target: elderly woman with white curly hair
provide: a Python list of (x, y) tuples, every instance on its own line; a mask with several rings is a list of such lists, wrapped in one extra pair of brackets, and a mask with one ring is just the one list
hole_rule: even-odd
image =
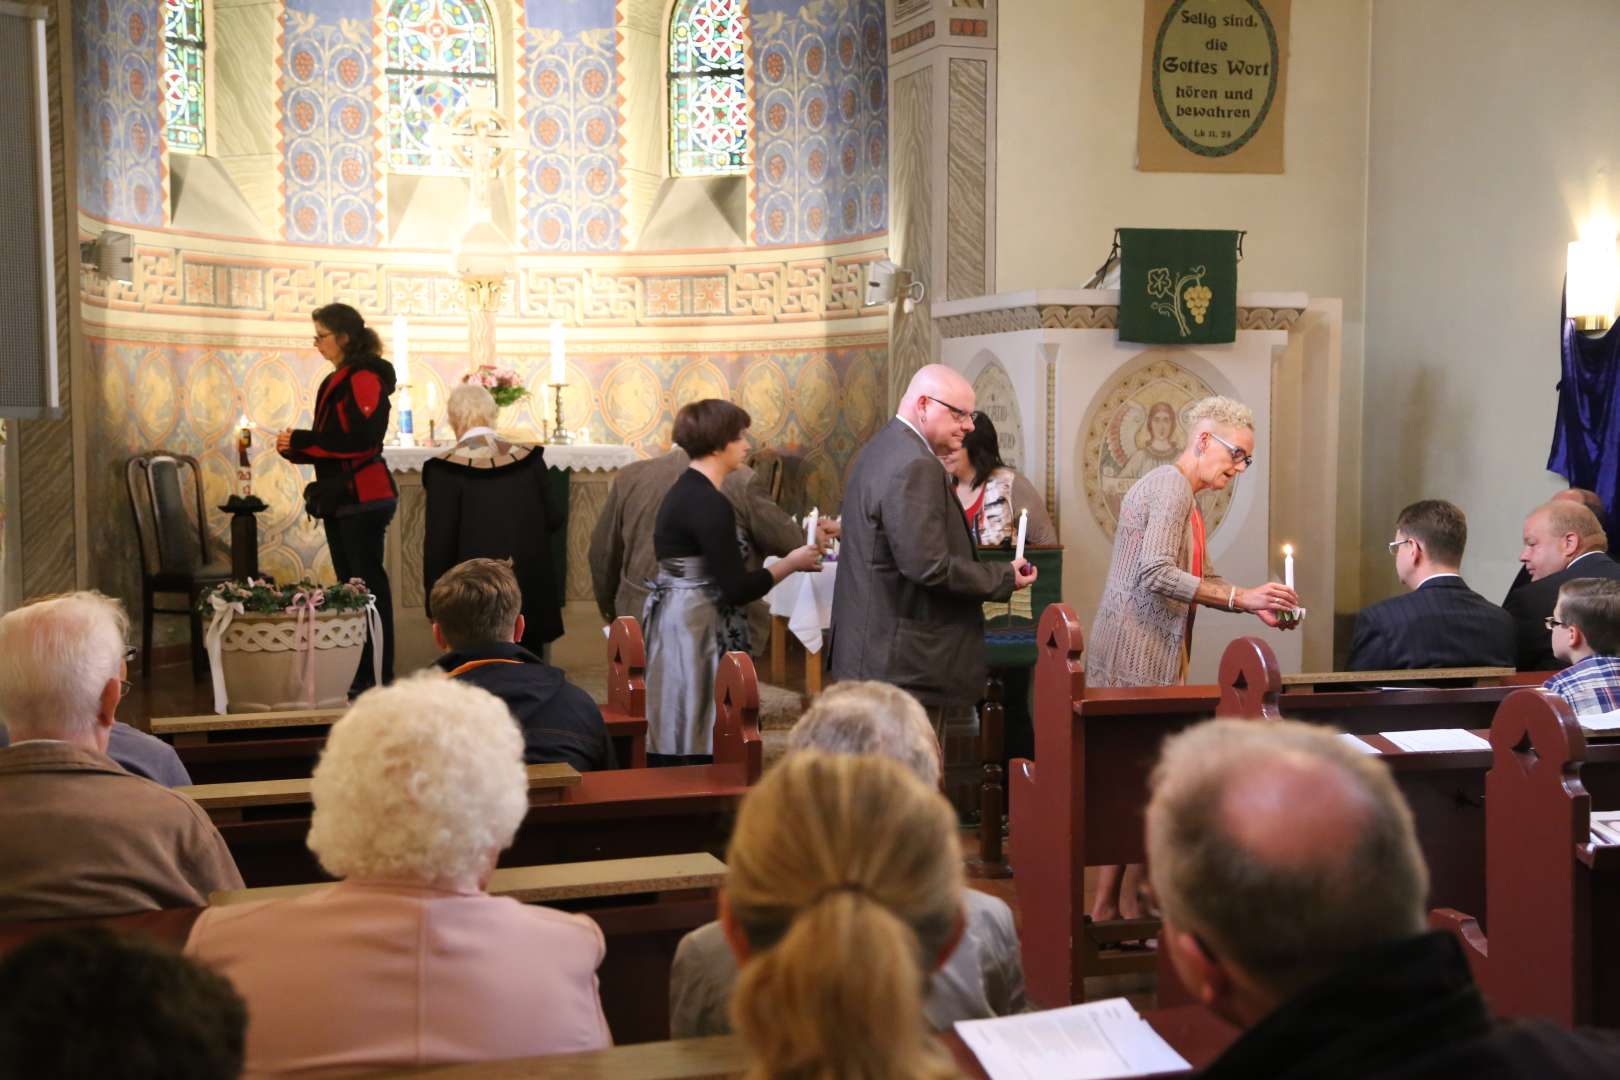
[(457, 440), (454, 446), (424, 464), (421, 478), (426, 500), (422, 567), (424, 595), (430, 597), (435, 582), (452, 567), (472, 558), (511, 559), (522, 596), (523, 634), (519, 644), (536, 656), (562, 634), (562, 593), (552, 552), (553, 537), (567, 520), (561, 489), (552, 485), (542, 447), (510, 443), (496, 434), (497, 406), (488, 389), (475, 384), (461, 384), (450, 393), (446, 409)]
[(522, 737), (504, 705), (485, 691), (433, 675), (419, 675), (364, 694), (334, 727), (312, 781), (314, 812), (307, 844), (339, 883), (291, 898), (209, 908), (198, 918), (185, 951), (228, 976), (250, 1007), (246, 1076), (407, 1067), (595, 1049), (611, 1044), (594, 974), (606, 951), (601, 931), (591, 919), (490, 896), (484, 890), (499, 853), (510, 844), (528, 806)]
[[(1135, 482), (1122, 499), (1108, 574), (1086, 649), (1087, 688), (1178, 685), (1186, 680), (1196, 605), (1254, 614), (1269, 626), (1279, 626), (1279, 613), (1292, 611), (1299, 604), (1293, 589), (1275, 582), (1247, 589), (1219, 578), (1207, 554), (1205, 526), (1195, 498), (1204, 491), (1222, 491), (1253, 463), (1254, 415), (1246, 405), (1219, 395), (1195, 402), (1186, 412), (1187, 441), (1175, 461), (1152, 469)], [(1138, 917), (1142, 912), (1137, 892), (1141, 869), (1133, 865), (1123, 879), (1121, 866), (1102, 868), (1092, 912), (1095, 921)]]

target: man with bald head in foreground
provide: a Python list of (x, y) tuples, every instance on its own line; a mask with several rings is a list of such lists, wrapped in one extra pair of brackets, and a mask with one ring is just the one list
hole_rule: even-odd
[(1608, 538), (1597, 516), (1581, 502), (1556, 498), (1530, 512), (1524, 524), (1520, 560), (1531, 582), (1509, 592), (1502, 605), (1516, 623), (1516, 667), (1522, 671), (1558, 671), (1567, 665), (1553, 653), (1550, 630), (1544, 620), (1553, 614), (1561, 586), (1568, 581), (1586, 577), (1620, 579), (1620, 564), (1607, 554)]
[(973, 429), (974, 389), (958, 372), (938, 364), (922, 367), (912, 379), (895, 415), (858, 453), (850, 472), (841, 507), (842, 544), (831, 619), (830, 668), (832, 680), (871, 679), (890, 683), (911, 692), (928, 711), (936, 728), (970, 726), (987, 674), (983, 637), (982, 603), (1003, 600), (1035, 580), (1036, 570), (1024, 560), (1014, 565), (980, 563), (965, 518), (939, 457), (961, 447), (964, 435)]
[(1416, 840), (1410, 812), (1384, 763), (1359, 752), (1326, 730), (1298, 723), (1214, 720), (1168, 739), (1153, 777), (1146, 822), (1149, 871), (1164, 918), (1160, 940), (1183, 983), (1196, 999), (1245, 1033), (1200, 1075), (1202, 1080), (1400, 1078), (1583, 1077), (1620, 1074), (1620, 1033), (1566, 1032), (1544, 1022), (1494, 1022), (1452, 934), (1424, 929), (1428, 876)]

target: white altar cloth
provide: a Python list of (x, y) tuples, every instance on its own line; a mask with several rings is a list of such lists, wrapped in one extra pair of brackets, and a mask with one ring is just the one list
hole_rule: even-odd
[[(596, 445), (570, 444), (566, 445), (544, 445), (545, 460), (549, 467), (577, 472), (606, 471), (620, 468), (639, 458), (633, 447), (620, 444)], [(397, 472), (419, 472), (426, 461), (445, 452), (451, 444), (447, 441), (441, 445), (404, 447), (395, 445), (384, 446), (384, 457), (390, 469)]]

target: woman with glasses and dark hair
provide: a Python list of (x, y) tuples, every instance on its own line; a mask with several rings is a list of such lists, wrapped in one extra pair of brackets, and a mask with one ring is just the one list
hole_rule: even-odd
[(820, 552), (816, 546), (804, 545), (766, 568), (748, 571), (744, 555), (745, 532), (740, 534), (731, 502), (720, 491), (725, 478), (745, 463), (750, 414), (727, 400), (707, 399), (687, 404), (676, 415), (672, 440), (688, 454), (690, 465), (665, 496), (655, 519), (653, 538), (659, 569), (645, 605), (642, 621), (646, 643), (647, 745), (649, 764), (672, 765), (712, 761), (714, 706), (713, 682), (722, 652), (750, 650), (745, 605), (764, 596), (776, 582), (793, 572), (817, 568)]
[[(384, 534), (396, 510), (398, 491), (382, 453), (396, 378), (394, 368), (382, 355), (381, 339), (354, 307), (334, 302), (312, 312), (315, 348), (335, 369), (324, 378), (318, 391), (311, 428), (281, 431), (276, 440), (277, 451), (290, 463), (314, 465), (315, 480), (304, 489), (305, 511), (322, 520), (337, 580), (361, 579), (375, 596), (382, 627), (381, 681), (393, 681), (393, 632), (391, 590), (384, 564)], [(373, 650), (378, 645), (368, 638), (349, 695), (355, 697), (375, 683)]]
[(1028, 510), (1026, 541), (1030, 546), (1048, 546), (1058, 543), (1056, 531), (1044, 504), (1032, 483), (1005, 464), (1000, 455), (998, 433), (991, 419), (982, 410), (972, 413), (973, 428), (964, 436), (961, 448), (947, 453), (941, 459), (952, 478), (976, 545), (993, 547), (1014, 543), (1019, 511)]
[[(1235, 400), (1217, 396), (1197, 401), (1187, 412), (1188, 441), (1175, 461), (1148, 471), (1127, 490), (1120, 507), (1109, 570), (1086, 650), (1087, 687), (1130, 687), (1171, 685), (1185, 683), (1196, 605), (1253, 613), (1269, 626), (1292, 626), (1279, 621), (1279, 613), (1291, 613), (1299, 604), (1294, 590), (1275, 581), (1249, 589), (1232, 584), (1217, 575), (1207, 556), (1205, 528), (1195, 498), (1201, 491), (1222, 491), (1253, 463), (1254, 421), (1251, 409)], [(1140, 866), (1102, 868), (1091, 916), (1096, 921), (1141, 917)]]

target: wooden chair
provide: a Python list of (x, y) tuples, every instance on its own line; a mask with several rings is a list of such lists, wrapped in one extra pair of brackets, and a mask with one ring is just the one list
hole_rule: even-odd
[[(215, 559), (211, 554), (202, 481), (197, 460), (191, 456), (158, 450), (131, 457), (126, 467), (126, 484), (140, 549), (142, 573), (142, 675), (150, 676), (153, 620), (156, 614), (187, 615), (190, 627), (193, 674), (199, 680), (207, 675), (202, 622), (196, 607), (203, 592), (231, 577), (228, 556)], [(156, 608), (155, 595), (160, 594), (185, 594), (185, 608)], [(183, 473), (189, 469), (193, 500), (188, 507)]]

